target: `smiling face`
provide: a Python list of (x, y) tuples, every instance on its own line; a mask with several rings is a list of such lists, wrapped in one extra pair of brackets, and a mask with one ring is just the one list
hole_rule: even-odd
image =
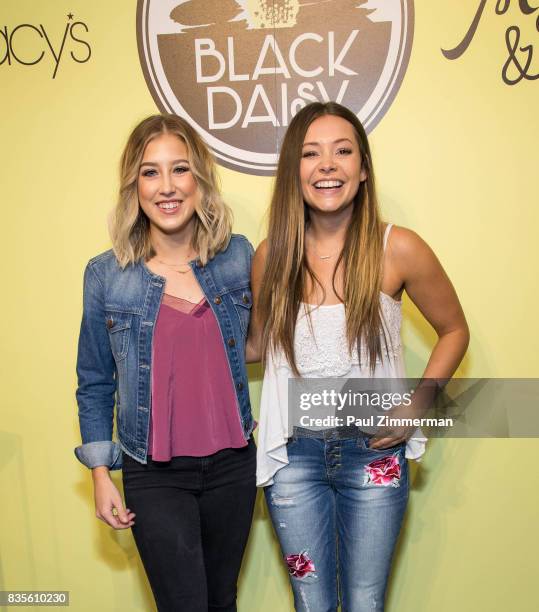
[(168, 235), (192, 231), (196, 204), (198, 203), (200, 196), (196, 180), (192, 173), (187, 148), (185, 144), (178, 136), (166, 133), (159, 136), (150, 141), (145, 148), (138, 175), (137, 186), (140, 206), (150, 221), (150, 231), (163, 233)]
[(305, 136), (300, 164), (300, 180), (304, 201), (313, 211), (328, 213), (341, 212), (351, 205), (362, 181), (366, 180), (367, 174), (363, 167), (358, 141), (352, 124), (340, 117), (333, 115), (325, 115), (313, 121), (310, 125)]

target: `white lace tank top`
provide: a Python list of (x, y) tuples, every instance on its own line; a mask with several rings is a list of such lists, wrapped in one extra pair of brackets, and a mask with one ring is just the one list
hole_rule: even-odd
[[(360, 360), (356, 346), (350, 354), (348, 349), (345, 308), (343, 304), (313, 306), (302, 303), (296, 325), (294, 347), (297, 367), (301, 376), (308, 378), (364, 378), (368, 377), (383, 378), (406, 378), (400, 332), (402, 318), (401, 301), (397, 301), (384, 293), (380, 293), (380, 302), (383, 329), (380, 333), (387, 341), (382, 340), (383, 360), (377, 359), (373, 373), (367, 365), (368, 361), (366, 351), (363, 346)], [(286, 445), (290, 433), (288, 429), (288, 379), (295, 377), (282, 350), (268, 356), (263, 382), (260, 409), (257, 460), (257, 486), (267, 486), (273, 483), (273, 476), (281, 468), (288, 464)], [(407, 444), (405, 457), (418, 460), (425, 451), (426, 439), (418, 428)], [(384, 251), (386, 246), (392, 224), (388, 224), (384, 236)], [(308, 316), (310, 310), (311, 324)]]

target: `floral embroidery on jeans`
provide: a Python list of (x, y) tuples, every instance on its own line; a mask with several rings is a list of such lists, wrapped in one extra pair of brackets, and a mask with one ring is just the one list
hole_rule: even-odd
[(365, 475), (364, 484), (371, 484), (381, 486), (391, 486), (396, 487), (400, 486), (401, 468), (397, 454), (382, 457), (367, 464), (364, 469)]
[(299, 553), (301, 554), (286, 555), (285, 558), (290, 575), (300, 578), (304, 577), (307, 574), (315, 571), (314, 563), (306, 553)]

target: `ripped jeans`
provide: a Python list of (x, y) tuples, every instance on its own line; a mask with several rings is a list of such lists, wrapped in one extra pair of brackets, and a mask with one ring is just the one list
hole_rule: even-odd
[(408, 500), (408, 469), (404, 443), (384, 450), (368, 449), (368, 438), (356, 428), (319, 431), (296, 428), (287, 446), (289, 463), (275, 474), (273, 484), (265, 488), (266, 501), (290, 577), (296, 610), (304, 612), (332, 612), (337, 610), (340, 595), (341, 612), (382, 612), (392, 557)]

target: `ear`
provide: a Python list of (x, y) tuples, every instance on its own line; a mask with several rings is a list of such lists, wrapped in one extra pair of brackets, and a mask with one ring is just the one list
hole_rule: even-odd
[(360, 173), (360, 181), (362, 182), (367, 180), (368, 176), (367, 171), (364, 166), (365, 165), (362, 165)]

